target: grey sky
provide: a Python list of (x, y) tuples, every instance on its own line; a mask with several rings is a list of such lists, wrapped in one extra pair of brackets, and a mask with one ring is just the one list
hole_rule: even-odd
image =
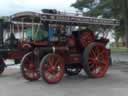
[(69, 6), (72, 4), (72, 3), (76, 1), (77, 0), (0, 0), (0, 16), (10, 15), (17, 12), (22, 11), (39, 11), (44, 8), (50, 8), (59, 10), (64, 11), (72, 12), (76, 10), (75, 9)]

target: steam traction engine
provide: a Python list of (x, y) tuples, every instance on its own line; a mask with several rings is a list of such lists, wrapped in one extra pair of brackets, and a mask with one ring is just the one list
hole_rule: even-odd
[[(31, 25), (31, 34), (30, 39), (25, 46), (30, 50), (22, 59), (21, 64), (21, 69), (23, 77), (27, 80), (33, 81), (38, 80), (41, 76), (46, 82), (51, 83), (56, 83), (60, 81), (63, 77), (64, 73), (68, 75), (77, 75), (83, 68), (86, 73), (87, 73), (88, 77), (95, 78), (99, 78), (104, 76), (109, 66), (109, 51), (106, 47), (106, 45), (109, 40), (105, 38), (102, 37), (98, 38), (95, 34), (93, 29), (97, 30), (100, 29), (111, 29), (111, 28), (119, 25), (119, 21), (118, 20), (110, 19), (99, 19), (90, 17), (76, 16), (70, 16), (65, 14), (57, 13), (56, 11), (50, 10), (43, 10), (43, 13), (27, 12), (23, 12), (15, 14), (9, 18), (13, 24), (19, 24), (24, 25), (25, 30), (29, 30), (28, 29), (27, 27)], [(41, 37), (40, 39), (38, 38)]]

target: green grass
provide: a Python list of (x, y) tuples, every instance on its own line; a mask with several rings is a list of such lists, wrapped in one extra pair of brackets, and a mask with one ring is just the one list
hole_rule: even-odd
[(122, 52), (120, 53), (126, 53), (124, 52), (128, 53), (128, 48), (122, 47), (112, 47), (111, 50), (111, 52), (116, 52), (114, 53), (120, 52), (118, 53)]

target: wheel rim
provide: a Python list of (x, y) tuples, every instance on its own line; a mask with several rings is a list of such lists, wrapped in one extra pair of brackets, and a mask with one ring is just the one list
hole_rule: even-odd
[(84, 48), (87, 47), (88, 44), (94, 41), (94, 36), (92, 32), (81, 32), (80, 35), (80, 40), (81, 44)]
[(52, 54), (48, 55), (48, 56), (45, 60), (42, 67), (44, 68), (42, 68), (43, 72), (44, 73), (42, 73), (45, 80), (49, 83), (56, 83), (62, 79), (64, 72), (64, 63), (62, 59), (59, 55), (53, 54)]
[(37, 69), (34, 63), (35, 63), (35, 62), (34, 58), (35, 60), (33, 53), (29, 53), (31, 54), (26, 55), (23, 61), (22, 66), (23, 72), (22, 72), (24, 77), (26, 78), (24, 79), (31, 80), (38, 80), (40, 76), (38, 71), (37, 70)]
[(90, 49), (88, 60), (88, 64), (89, 70), (94, 77), (102, 77), (105, 73), (107, 70), (109, 63), (109, 56), (107, 50), (103, 47), (105, 46), (97, 45), (99, 44), (96, 45)]

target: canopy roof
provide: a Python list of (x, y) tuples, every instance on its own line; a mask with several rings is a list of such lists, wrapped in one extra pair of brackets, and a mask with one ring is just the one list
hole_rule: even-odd
[(93, 25), (108, 26), (118, 26), (120, 24), (119, 21), (120, 20), (112, 19), (100, 19), (92, 17), (80, 16), (71, 16), (64, 14), (55, 14), (43, 13), (39, 13), (27, 11), (25, 12), (20, 12), (15, 14), (11, 16), (10, 17), (11, 22), (22, 22), (26, 23), (25, 22), (29, 23), (32, 22), (33, 19), (33, 22), (38, 23), (41, 21), (42, 22), (55, 23), (59, 24), (74, 25), (80, 26)]

